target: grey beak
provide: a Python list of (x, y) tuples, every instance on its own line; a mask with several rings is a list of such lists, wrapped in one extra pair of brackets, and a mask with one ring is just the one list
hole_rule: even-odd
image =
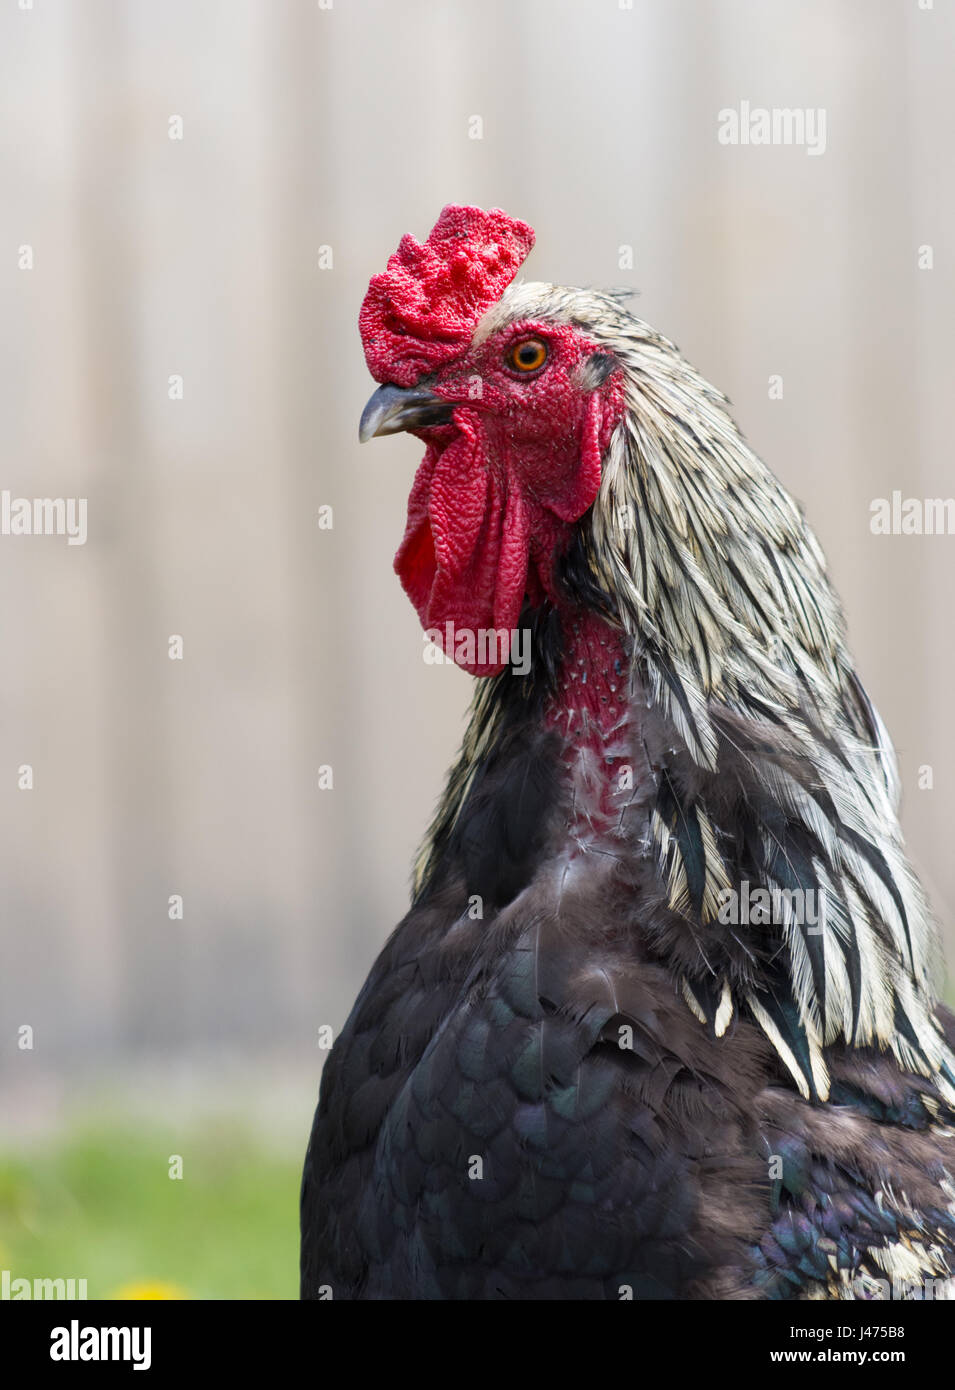
[(453, 406), (426, 388), (418, 387), (403, 388), (387, 382), (379, 387), (367, 402), (361, 417), (359, 429), (359, 440), (363, 443), (372, 437), (451, 422)]

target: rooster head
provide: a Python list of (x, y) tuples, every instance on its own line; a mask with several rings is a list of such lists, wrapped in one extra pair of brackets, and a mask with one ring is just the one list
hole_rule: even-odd
[[(381, 384), (364, 409), (360, 438), (408, 430), (428, 446), (411, 490), (405, 534), (395, 559), (395, 569), (423, 624), (444, 646), (446, 632), (515, 630), (524, 602), (560, 601), (554, 564), (567, 547), (575, 524), (593, 504), (601, 483), (601, 463), (623, 407), (615, 359), (589, 337), (584, 324), (534, 311), (537, 301), (519, 296), (510, 305), (505, 292), (533, 245), (533, 230), (502, 212), (452, 205), (445, 208), (424, 245), (405, 235), (385, 271), (372, 279), (360, 315), (360, 329), (369, 370)], [(472, 675), (491, 676), (503, 668), (494, 658), (469, 664), (459, 658), (460, 648), (446, 649)]]

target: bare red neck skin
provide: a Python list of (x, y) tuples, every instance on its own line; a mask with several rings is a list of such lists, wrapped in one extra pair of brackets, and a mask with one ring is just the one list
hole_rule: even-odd
[(562, 761), (572, 785), (573, 835), (581, 851), (586, 851), (592, 839), (620, 832), (623, 814), (639, 794), (643, 779), (644, 758), (638, 756), (640, 723), (634, 704), (627, 645), (622, 631), (583, 607), (567, 604), (558, 608), (563, 631), (564, 656), (558, 686), (546, 710), (545, 724), (563, 737)]
[(584, 722), (596, 734), (604, 736), (617, 727), (628, 706), (628, 664), (622, 632), (589, 610), (567, 604), (559, 609), (563, 633), (564, 654), (559, 686), (548, 710), (548, 725), (573, 735)]

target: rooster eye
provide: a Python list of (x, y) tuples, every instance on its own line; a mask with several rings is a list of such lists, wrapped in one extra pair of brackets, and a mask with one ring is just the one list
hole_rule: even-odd
[(512, 346), (507, 353), (507, 363), (513, 370), (523, 373), (528, 373), (538, 370), (547, 361), (548, 351), (547, 344), (538, 339), (526, 339)]

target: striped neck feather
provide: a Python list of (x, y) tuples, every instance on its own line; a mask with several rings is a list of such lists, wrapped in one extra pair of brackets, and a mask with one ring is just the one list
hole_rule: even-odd
[[(610, 302), (586, 328), (619, 358), (625, 375), (627, 410), (606, 457), (601, 491), (586, 524), (583, 543), (595, 580), (612, 599), (617, 618), (634, 639), (636, 661), (648, 694), (696, 769), (694, 778), (664, 778), (652, 828), (673, 908), (704, 926), (743, 888), (762, 889), (782, 904), (780, 972), (748, 979), (684, 980), (684, 992), (693, 1011), (722, 1032), (740, 1001), (763, 1028), (807, 1097), (829, 1094), (825, 1049), (838, 1042), (890, 1050), (905, 1069), (932, 1077), (952, 1099), (955, 1065), (932, 1014), (940, 963), (936, 928), (921, 888), (906, 860), (898, 817), (900, 791), (894, 753), (882, 722), (859, 682), (846, 647), (843, 614), (825, 572), (824, 557), (798, 506), (746, 444), (727, 412), (725, 400), (663, 338)], [(812, 919), (798, 907), (815, 901)]]

